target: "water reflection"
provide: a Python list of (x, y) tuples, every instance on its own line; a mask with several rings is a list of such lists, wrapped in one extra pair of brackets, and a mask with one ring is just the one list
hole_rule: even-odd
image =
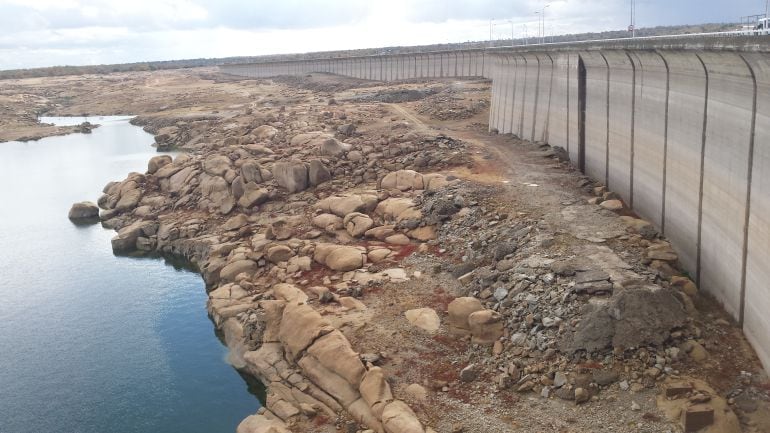
[[(0, 143), (0, 312), (0, 432), (24, 433), (183, 432), (232, 432), (239, 421), (257, 409), (260, 403), (249, 393), (250, 386), (235, 370), (224, 362), (226, 350), (212, 335), (214, 329), (205, 312), (205, 292), (201, 278), (173, 262), (169, 267), (160, 260), (117, 257), (111, 253), (110, 238), (115, 234), (98, 226), (76, 226), (66, 218), (70, 205), (75, 201), (96, 200), (106, 182), (122, 179), (131, 171), (145, 172), (148, 159), (155, 155), (152, 136), (128, 123), (128, 117), (88, 117), (88, 122), (102, 124), (90, 134), (75, 134), (25, 143)], [(86, 119), (72, 118), (66, 121), (76, 125)]]

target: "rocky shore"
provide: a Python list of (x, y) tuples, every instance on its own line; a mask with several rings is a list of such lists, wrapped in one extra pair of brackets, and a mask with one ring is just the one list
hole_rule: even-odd
[[(759, 431), (762, 423), (751, 415), (767, 403), (761, 389), (765, 380), (739, 331), (678, 267), (676, 252), (653, 226), (630, 213), (614, 193), (575, 172), (560, 149), (488, 134), (477, 126), (486, 114), (485, 87), (476, 83), (470, 93), (428, 93), (434, 104), (419, 100), (395, 109), (392, 103), (355, 99), (355, 86), (333, 93), (279, 87), (283, 104), (251, 104), (209, 115), (142, 115), (134, 121), (155, 135), (159, 148), (187, 150), (174, 158), (163, 154), (150, 159), (146, 171), (106, 185), (98, 202), (102, 224), (117, 231), (111, 246), (119, 254), (157, 254), (182, 258), (198, 268), (208, 287), (208, 312), (230, 348), (231, 364), (261, 380), (268, 390), (265, 407), (239, 424), (238, 433), (289, 432), (445, 432), (536, 431)], [(415, 110), (437, 121), (431, 127), (404, 110)], [(93, 208), (81, 203), (79, 209), (90, 216)]]

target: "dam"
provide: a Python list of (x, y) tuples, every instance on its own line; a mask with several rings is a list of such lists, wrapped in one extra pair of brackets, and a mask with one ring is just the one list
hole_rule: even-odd
[(768, 258), (770, 251), (770, 71), (770, 36), (700, 35), (609, 40), (437, 52), (324, 58), (220, 66), (224, 73), (255, 78), (316, 72), (336, 74), (369, 80), (389, 81), (428, 78), (484, 77), (492, 80), (489, 131), (565, 148), (576, 168), (620, 195), (629, 208), (656, 226), (672, 243), (684, 268), (702, 289), (716, 298), (739, 324), (768, 370), (770, 364), (770, 296)]

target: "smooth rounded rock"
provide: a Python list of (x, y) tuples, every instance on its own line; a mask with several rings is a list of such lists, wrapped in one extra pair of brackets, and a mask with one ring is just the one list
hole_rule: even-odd
[(406, 311), (405, 314), (407, 320), (413, 325), (429, 333), (435, 333), (440, 328), (440, 320), (435, 310), (428, 308), (420, 308)]
[(361, 251), (354, 247), (341, 247), (334, 250), (326, 257), (325, 264), (333, 270), (340, 271), (350, 271), (363, 267), (363, 255)]
[(86, 201), (73, 204), (68, 214), (68, 218), (72, 220), (80, 220), (93, 219), (98, 218), (99, 214), (99, 207), (95, 203)]

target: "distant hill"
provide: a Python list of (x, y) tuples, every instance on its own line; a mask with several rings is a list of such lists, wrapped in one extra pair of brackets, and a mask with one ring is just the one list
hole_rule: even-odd
[[(208, 58), (131, 63), (104, 65), (72, 66), (58, 66), (42, 68), (7, 70), (0, 71), (0, 80), (8, 79), (93, 74), (107, 74), (119, 72), (163, 70), (212, 66), (227, 64), (336, 57), (407, 53), (517, 45), (538, 42), (536, 37), (526, 39), (482, 41), (472, 41), (461, 43), (387, 47), (352, 50), (242, 57)], [(710, 23), (695, 25), (663, 26), (636, 29), (637, 37), (652, 36), (689, 34), (728, 31), (736, 29), (740, 25), (735, 23)], [(546, 38), (546, 42), (569, 42), (585, 40), (624, 38), (629, 37), (629, 32), (624, 30), (593, 33), (585, 33), (550, 36)]]

